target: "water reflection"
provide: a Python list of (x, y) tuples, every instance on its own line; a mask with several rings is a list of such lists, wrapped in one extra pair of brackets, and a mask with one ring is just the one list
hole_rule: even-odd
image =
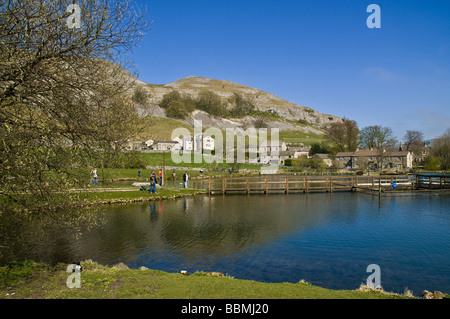
[(382, 283), (385, 288), (402, 292), (405, 287), (418, 290), (431, 289), (449, 291), (450, 283), (450, 218), (448, 197), (402, 198), (379, 198), (358, 194), (292, 194), (288, 195), (262, 195), (198, 196), (170, 201), (102, 208), (97, 211), (79, 211), (29, 220), (16, 216), (9, 218), (1, 217), (0, 262), (27, 259), (49, 262), (71, 262), (77, 259), (90, 259), (109, 265), (121, 262), (135, 268), (142, 266), (176, 273), (182, 269), (192, 272), (199, 270), (224, 272), (239, 278), (273, 282), (294, 282), (304, 279), (314, 284), (335, 289), (355, 289), (367, 279), (366, 268), (371, 263), (380, 264), (383, 274)]
[(50, 263), (54, 264), (60, 262), (70, 262), (83, 259), (83, 253), (74, 249), (74, 244), (82, 238), (84, 233), (103, 227), (107, 225), (107, 220), (104, 215), (100, 214), (98, 209), (92, 208), (87, 209), (79, 209), (75, 212), (63, 211), (55, 213), (47, 213), (43, 215), (9, 214), (0, 216), (0, 265), (3, 265), (10, 261), (19, 261), (28, 259)]

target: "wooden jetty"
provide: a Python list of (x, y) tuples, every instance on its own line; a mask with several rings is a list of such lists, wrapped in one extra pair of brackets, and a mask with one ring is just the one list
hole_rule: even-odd
[(424, 180), (421, 176), (417, 177), (413, 175), (388, 175), (386, 176), (269, 176), (247, 177), (215, 178), (207, 178), (194, 181), (194, 188), (206, 190), (211, 194), (222, 194), (243, 193), (247, 194), (260, 193), (266, 194), (273, 193), (302, 193), (325, 192), (336, 192), (367, 191), (371, 193), (382, 193), (392, 191), (411, 191), (420, 189), (426, 187), (429, 189), (450, 189), (450, 176), (444, 176), (440, 178), (432, 177)]
[(417, 189), (430, 190), (436, 190), (450, 189), (450, 176), (448, 175), (421, 175), (419, 174), (414, 177), (416, 178), (415, 182)]

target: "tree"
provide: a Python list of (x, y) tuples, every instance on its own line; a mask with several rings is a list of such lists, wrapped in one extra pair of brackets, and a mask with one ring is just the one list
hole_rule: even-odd
[(424, 143), (423, 133), (419, 131), (415, 130), (408, 130), (403, 138), (404, 145), (406, 146), (406, 150), (411, 151), (419, 147), (422, 147)]
[(396, 143), (396, 139), (393, 135), (392, 129), (388, 127), (377, 126), (372, 126), (366, 127), (361, 130), (360, 139), (360, 146), (366, 149), (373, 149), (378, 151), (379, 167), (381, 171), (383, 167), (384, 156), (385, 152), (393, 149)]
[(257, 129), (264, 128), (268, 128), (268, 126), (267, 119), (265, 117), (261, 116), (257, 117), (256, 117), (253, 122), (253, 126)]
[(197, 104), (199, 109), (204, 111), (214, 116), (225, 116), (225, 115), (227, 111), (219, 95), (211, 91), (203, 91), (199, 93), (197, 100)]
[(171, 118), (180, 119), (185, 119), (188, 113), (188, 111), (185, 105), (182, 101), (176, 100), (172, 102), (171, 103), (167, 109), (167, 116)]
[(359, 129), (355, 121), (345, 119), (343, 122), (334, 122), (327, 128), (325, 132), (325, 136), (334, 146), (336, 152), (351, 152), (356, 151), (358, 145)]
[(450, 168), (450, 129), (448, 129), (445, 134), (444, 134), (433, 141), (431, 149), (431, 154), (436, 157), (440, 159), (441, 163), (441, 168), (444, 170), (449, 170)]
[(403, 138), (403, 142), (405, 147), (406, 147), (406, 150), (412, 152), (414, 156), (416, 165), (417, 164), (425, 164), (424, 162), (426, 158), (424, 160), (423, 153), (425, 149), (426, 149), (423, 134), (422, 132), (415, 130), (408, 130)]
[(324, 143), (318, 144), (320, 143), (315, 143), (311, 145), (311, 150), (310, 148), (309, 156), (311, 157), (317, 154), (329, 154), (330, 152), (327, 147)]
[(67, 205), (69, 196), (63, 192), (76, 185), (86, 186), (86, 176), (75, 173), (72, 168), (83, 162), (90, 162), (89, 158), (116, 147), (129, 134), (129, 130), (124, 128), (125, 123), (133, 123), (129, 118), (118, 118), (117, 114), (133, 117), (132, 104), (124, 97), (133, 85), (132, 77), (122, 69), (126, 66), (124, 54), (136, 45), (146, 29), (146, 19), (129, 1), (89, 0), (77, 1), (82, 9), (80, 24), (73, 27), (70, 21), (73, 12), (66, 12), (72, 0), (21, 1), (7, 0), (0, 4), (0, 202), (0, 210), (8, 210), (11, 203), (19, 204), (25, 209), (45, 209)]
[(232, 97), (228, 100), (234, 105), (230, 112), (233, 117), (241, 118), (248, 114), (255, 108), (253, 104), (252, 104), (250, 100), (245, 98), (241, 95), (237, 93), (234, 93)]
[(425, 159), (424, 163), (425, 169), (426, 170), (433, 171), (437, 171), (441, 169), (441, 161), (439, 157), (436, 157), (432, 155), (428, 155)]
[(182, 99), (181, 94), (177, 91), (173, 91), (164, 95), (162, 100), (159, 104), (159, 106), (165, 109), (167, 109), (173, 101), (181, 101)]
[(359, 142), (360, 146), (366, 149), (375, 149), (384, 151), (385, 150), (392, 149), (396, 143), (396, 139), (393, 135), (392, 129), (388, 127), (384, 127), (376, 125), (377, 126), (372, 126), (366, 127), (361, 130)]
[(147, 104), (148, 101), (150, 97), (150, 94), (140, 86), (139, 86), (135, 88), (132, 98), (133, 101), (138, 104), (143, 105)]

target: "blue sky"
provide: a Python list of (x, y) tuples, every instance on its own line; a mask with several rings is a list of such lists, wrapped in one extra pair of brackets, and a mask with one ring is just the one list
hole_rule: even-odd
[[(152, 29), (135, 50), (132, 57), (139, 71), (139, 79), (148, 83), (165, 84), (187, 76), (199, 76), (232, 81), (263, 90), (295, 103), (313, 108), (320, 112), (348, 118), (356, 121), (360, 127), (379, 125), (391, 127), (398, 138), (402, 138), (408, 128), (421, 130), (427, 139), (442, 135), (450, 125), (450, 0), (299, 0), (295, 1), (243, 0), (175, 1), (161, 0), (137, 1), (147, 6), (149, 18), (152, 22)], [(381, 9), (381, 29), (369, 29), (365, 23), (369, 15), (366, 11), (369, 4), (378, 4)]]

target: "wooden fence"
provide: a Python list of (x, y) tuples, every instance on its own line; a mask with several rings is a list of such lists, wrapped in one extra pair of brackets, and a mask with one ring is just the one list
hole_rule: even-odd
[(415, 182), (417, 186), (418, 189), (427, 189), (431, 190), (440, 189), (450, 189), (450, 176), (446, 175), (416, 175), (416, 179)]
[(288, 193), (301, 192), (305, 193), (316, 192), (327, 192), (350, 191), (356, 190), (361, 188), (375, 190), (382, 189), (391, 189), (395, 181), (397, 189), (412, 189), (415, 185), (415, 181), (412, 176), (404, 175), (400, 176), (275, 176), (253, 177), (213, 178), (208, 178), (194, 181), (194, 188), (207, 190), (211, 194), (247, 193), (245, 194), (258, 193)]

